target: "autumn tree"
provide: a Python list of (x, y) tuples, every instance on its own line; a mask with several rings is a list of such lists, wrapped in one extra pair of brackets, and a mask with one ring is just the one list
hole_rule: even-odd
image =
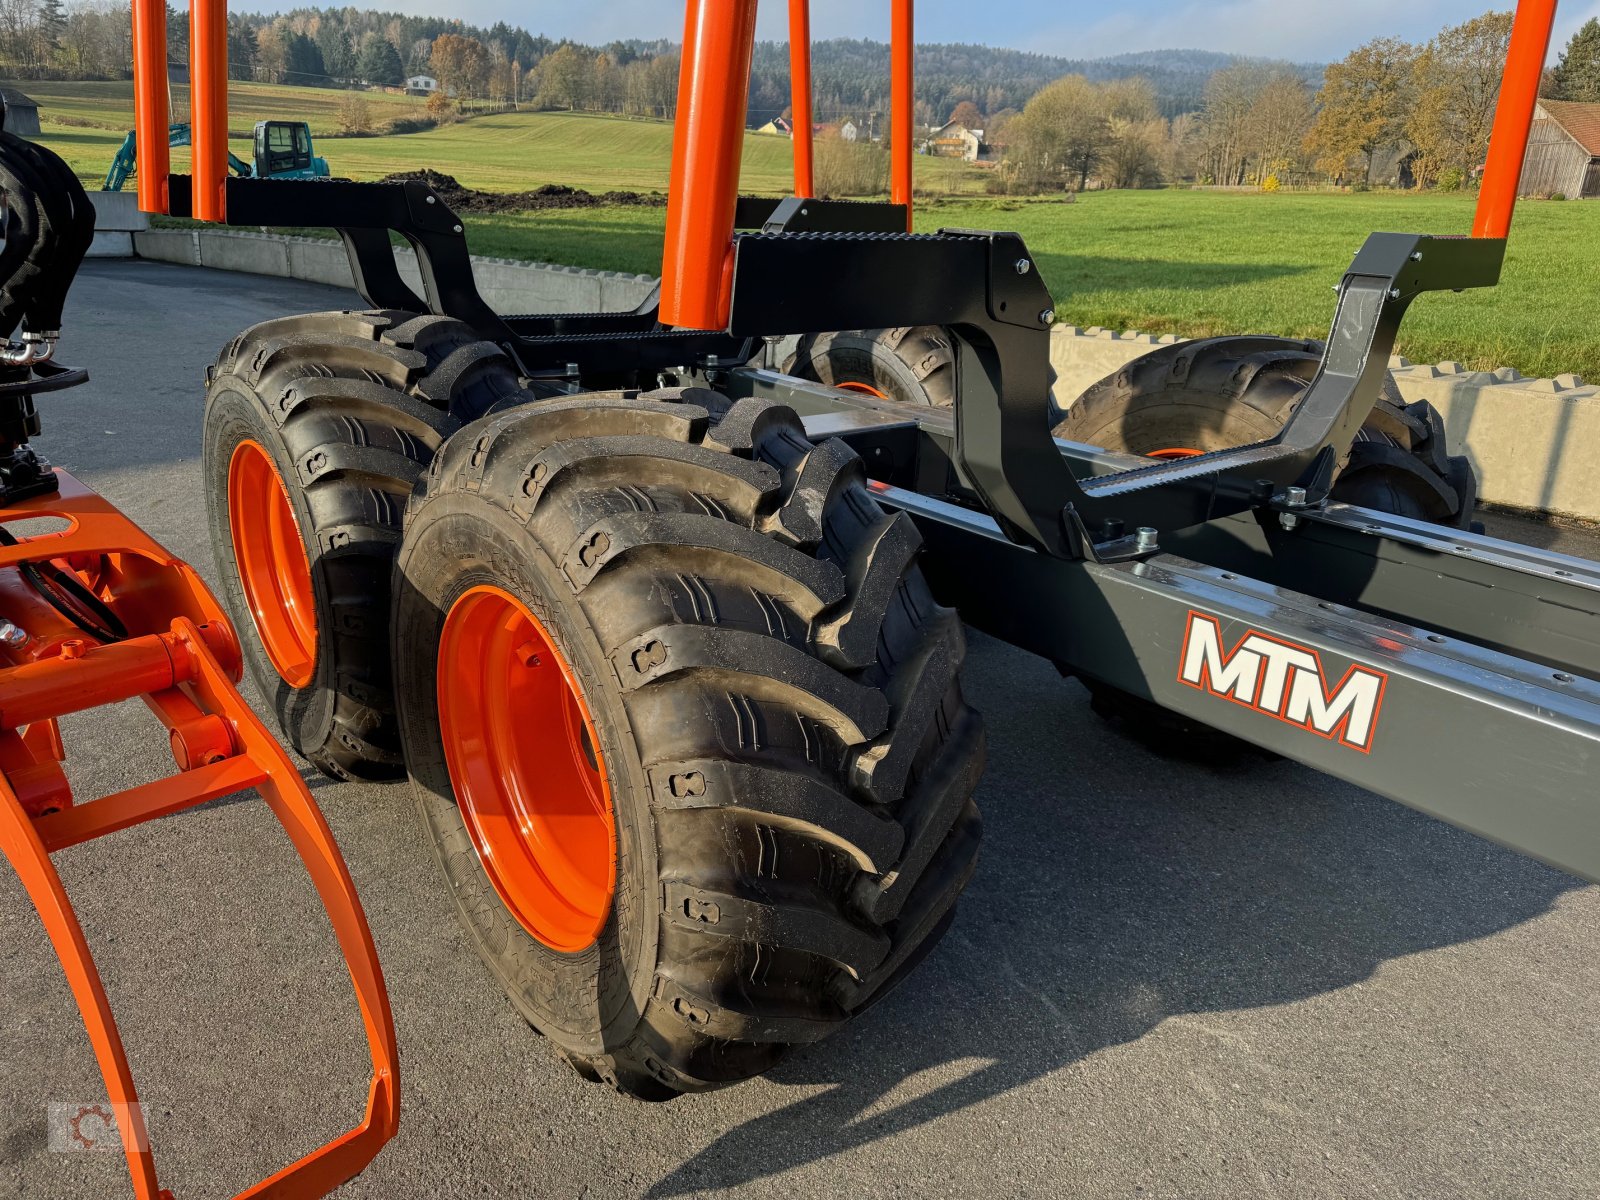
[(430, 68), (444, 90), (453, 91), (459, 97), (482, 95), (486, 86), (490, 63), (488, 52), (482, 43), (473, 38), (451, 34), (443, 34), (433, 40), (430, 56)]
[(962, 100), (951, 112), (948, 122), (958, 124), (968, 129), (978, 130), (985, 128), (985, 118), (975, 103), (970, 100)]
[(1207, 82), (1204, 89), (1200, 136), (1205, 172), (1216, 184), (1230, 186), (1242, 183), (1248, 173), (1250, 121), (1252, 110), (1271, 75), (1259, 64), (1240, 62), (1215, 72)]
[(590, 55), (571, 43), (566, 43), (545, 58), (539, 65), (539, 100), (545, 106), (575, 110), (587, 105), (592, 89), (594, 62)]
[(1038, 91), (1009, 127), (1010, 147), (1008, 158), (1017, 174), (1017, 181), (1025, 187), (1073, 185), (1082, 190), (1099, 162), (1109, 140), (1108, 115), (1105, 96), (1081, 75), (1069, 75), (1057, 80)]
[(1278, 71), (1268, 78), (1257, 94), (1244, 122), (1243, 137), (1247, 157), (1254, 163), (1257, 179), (1263, 181), (1270, 176), (1277, 176), (1281, 183), (1285, 175), (1296, 174), (1303, 164), (1305, 139), (1314, 119), (1312, 96), (1302, 77), (1288, 71)]
[(1101, 168), (1108, 184), (1116, 188), (1133, 188), (1158, 184), (1161, 180), (1161, 158), (1167, 135), (1167, 122), (1161, 118), (1154, 88), (1145, 78), (1137, 77), (1109, 82), (1098, 89), (1106, 117), (1106, 135), (1101, 157)]
[(1327, 70), (1324, 85), (1317, 97), (1318, 112), (1305, 142), (1306, 149), (1316, 157), (1317, 166), (1331, 176), (1340, 176), (1358, 159), (1362, 160), (1365, 180), (1370, 183), (1374, 157), (1380, 149), (1398, 143), (1405, 130), (1415, 48), (1398, 39), (1380, 38), (1367, 43)]
[(359, 91), (352, 91), (344, 94), (339, 102), (337, 111), (340, 128), (343, 133), (351, 135), (365, 135), (373, 132), (373, 122), (369, 103), (365, 95)]
[(1511, 12), (1491, 12), (1440, 32), (1420, 53), (1415, 64), (1416, 92), (1405, 127), (1406, 135), (1419, 151), (1419, 180), (1430, 183), (1446, 170), (1459, 170), (1463, 179), (1469, 178), (1486, 157), (1512, 26)]
[(1587, 102), (1600, 102), (1600, 19), (1589, 19), (1574, 35), (1564, 50), (1558, 63), (1551, 73), (1550, 98)]

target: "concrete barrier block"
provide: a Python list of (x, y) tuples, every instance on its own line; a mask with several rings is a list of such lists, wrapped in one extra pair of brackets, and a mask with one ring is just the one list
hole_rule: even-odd
[(295, 238), (286, 240), (286, 249), (289, 275), (295, 278), (345, 288), (354, 288), (354, 277), (342, 242), (308, 238)]
[(498, 312), (521, 314), (564, 312), (571, 313), (601, 311), (601, 281), (595, 273), (569, 268), (537, 268), (523, 263), (477, 259), (472, 265), (478, 288), (486, 302)]
[(653, 277), (601, 271), (599, 275), (601, 292), (600, 311), (630, 311), (636, 309), (652, 294), (657, 282)]
[(138, 232), (149, 229), (149, 216), (139, 210), (136, 192), (89, 191), (88, 195), (96, 213), (96, 231), (115, 232)]
[(138, 257), (154, 260), (193, 266), (201, 266), (196, 230), (150, 229), (132, 234), (134, 250)]
[(1479, 473), (1481, 498), (1494, 503), (1593, 520), (1600, 519), (1600, 388), (1564, 389), (1554, 380), (1502, 383), (1468, 379), (1449, 387), (1446, 379), (1433, 380), (1430, 387), (1412, 387), (1403, 379), (1400, 386), (1407, 400), (1428, 399), (1443, 414), (1451, 450), (1468, 455)]
[(199, 248), (199, 265), (210, 268), (291, 278), (287, 239), (270, 235), (240, 233), (202, 228), (196, 231)]

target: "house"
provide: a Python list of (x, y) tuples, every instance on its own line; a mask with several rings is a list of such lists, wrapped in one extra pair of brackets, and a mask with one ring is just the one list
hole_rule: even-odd
[(941, 157), (960, 158), (968, 162), (978, 162), (988, 149), (983, 140), (983, 131), (971, 129), (957, 122), (950, 122), (932, 131), (921, 147), (922, 154)]
[(838, 134), (841, 139), (848, 142), (856, 142), (860, 134), (860, 128), (853, 120), (847, 118), (839, 125)]
[(411, 76), (406, 79), (405, 87), (407, 94), (418, 95), (431, 95), (439, 90), (438, 80), (434, 77), (419, 74)]
[(1600, 199), (1600, 103), (1584, 103), (1541, 99), (1536, 108), (1520, 189), (1521, 195), (1544, 196), (1560, 194), (1569, 198)]
[(4, 131), (22, 137), (37, 137), (41, 133), (37, 102), (17, 89), (2, 87), (0, 91), (0, 100), (3, 100), (5, 110), (3, 125)]
[(792, 137), (793, 131), (792, 123), (780, 116), (755, 129), (755, 133), (788, 137)]

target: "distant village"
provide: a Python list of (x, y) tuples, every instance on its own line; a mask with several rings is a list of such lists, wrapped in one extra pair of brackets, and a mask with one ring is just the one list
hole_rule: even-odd
[[(983, 128), (972, 128), (958, 120), (951, 120), (942, 125), (921, 131), (917, 149), (920, 154), (964, 160), (970, 163), (998, 162), (998, 155), (985, 139)], [(878, 143), (882, 141), (882, 118), (878, 113), (861, 120), (848, 117), (838, 121), (813, 124), (812, 135), (820, 139), (836, 138), (848, 143)], [(794, 130), (789, 116), (780, 116), (756, 128), (758, 134), (792, 137)]]

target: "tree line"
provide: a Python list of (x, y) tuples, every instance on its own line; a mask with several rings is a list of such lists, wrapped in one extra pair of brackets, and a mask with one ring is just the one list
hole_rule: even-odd
[[(463, 77), (451, 84), (470, 98), (536, 100), (545, 79), (535, 77), (544, 58), (570, 46), (556, 67), (550, 102), (560, 107), (670, 115), (676, 89), (660, 85), (677, 61), (677, 46), (666, 40), (627, 40), (596, 46), (552, 39), (503, 22), (484, 27), (441, 18), (350, 8), (325, 9), (306, 7), (282, 13), (230, 13), (230, 57), (233, 74), (240, 79), (330, 87), (395, 86), (412, 74), (440, 74), (432, 50), (441, 36), (468, 40), (482, 49), (445, 43), (463, 56), (444, 67)], [(1102, 83), (1138, 74), (1152, 81), (1163, 116), (1192, 109), (1207, 76), (1230, 57), (1201, 51), (1148, 52), (1100, 60), (1071, 60), (1003, 48), (953, 44), (925, 44), (918, 47), (917, 119), (933, 124), (964, 101), (987, 113), (1020, 108), (1048, 82), (1072, 72)], [(14, 78), (126, 79), (130, 73), (131, 38), (128, 0), (0, 0), (0, 71)], [(812, 47), (816, 115), (824, 121), (885, 111), (889, 81), (888, 46), (864, 39), (832, 39)], [(760, 43), (755, 49), (748, 112), (751, 125), (763, 124), (789, 104), (788, 51), (784, 44)], [(169, 53), (175, 63), (187, 58), (187, 14), (168, 7)]]
[[(1211, 74), (1197, 111), (1165, 119), (1157, 112), (1151, 89), (1136, 80), (1097, 84), (1077, 75), (1054, 81), (1031, 98), (1020, 114), (991, 114), (986, 135), (1002, 154), (1001, 178), (1018, 190), (1145, 186), (1181, 180), (1224, 186), (1258, 185), (1270, 190), (1296, 183), (1328, 182), (1367, 188), (1375, 183), (1455, 189), (1471, 184), (1486, 155), (1512, 23), (1512, 13), (1494, 11), (1445, 29), (1421, 46), (1390, 38), (1374, 39), (1327, 68), (1317, 90), (1292, 65), (1236, 62)], [(1546, 73), (1540, 93), (1551, 98), (1600, 101), (1600, 21), (1590, 20), (1573, 37), (1556, 67)]]

